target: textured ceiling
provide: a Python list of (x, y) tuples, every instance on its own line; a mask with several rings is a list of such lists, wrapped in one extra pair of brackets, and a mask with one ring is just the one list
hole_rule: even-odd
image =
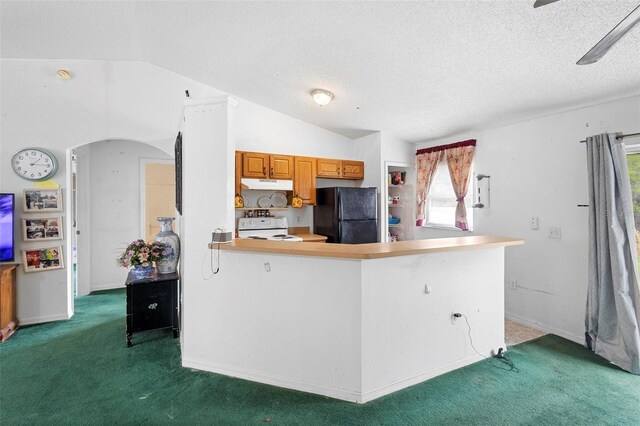
[[(637, 5), (639, 1), (562, 1), (534, 10), (533, 0), (386, 2), (105, 2), (2, 2), (0, 49), (3, 58), (100, 59), (146, 61), (281, 112), (353, 138), (380, 129), (412, 142), (503, 124), (595, 102), (640, 93), (640, 27), (631, 31), (598, 64), (583, 66), (574, 63)], [(321, 108), (314, 104), (308, 92), (317, 87), (335, 92), (334, 102)]]

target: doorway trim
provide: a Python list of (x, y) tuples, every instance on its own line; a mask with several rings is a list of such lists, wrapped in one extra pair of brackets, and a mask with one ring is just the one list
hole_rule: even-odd
[(74, 315), (74, 295), (73, 262), (73, 233), (74, 229), (71, 222), (73, 214), (72, 212), (73, 204), (72, 197), (70, 193), (73, 189), (73, 175), (72, 166), (73, 148), (67, 148), (65, 153), (66, 167), (65, 185), (67, 189), (67, 193), (64, 197), (65, 211), (63, 217), (63, 225), (66, 230), (66, 240), (65, 244), (66, 248), (67, 290), (67, 313), (69, 319)]

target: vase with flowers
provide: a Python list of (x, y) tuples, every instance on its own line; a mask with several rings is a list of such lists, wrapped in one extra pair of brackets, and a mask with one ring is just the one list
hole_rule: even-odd
[(148, 243), (141, 239), (139, 239), (129, 244), (122, 254), (116, 259), (119, 265), (127, 268), (132, 267), (132, 273), (136, 279), (149, 278), (155, 270), (154, 263), (162, 260), (166, 255), (167, 249), (166, 244), (156, 241)]

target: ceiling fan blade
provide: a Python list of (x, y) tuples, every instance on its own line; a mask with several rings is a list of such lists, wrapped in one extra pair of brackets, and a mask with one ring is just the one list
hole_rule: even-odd
[(629, 31), (640, 22), (640, 6), (638, 6), (614, 28), (593, 47), (576, 63), (579, 65), (591, 64), (596, 62), (605, 55), (612, 46)]
[(536, 0), (533, 6), (535, 8), (537, 8), (543, 6), (559, 1), (560, 0)]

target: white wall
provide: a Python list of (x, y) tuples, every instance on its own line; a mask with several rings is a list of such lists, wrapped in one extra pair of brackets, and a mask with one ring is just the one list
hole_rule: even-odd
[[(99, 140), (128, 139), (149, 143), (168, 152), (173, 152), (173, 143), (180, 120), (185, 88), (190, 88), (195, 95), (217, 91), (151, 65), (133, 62), (22, 60), (16, 59), (2, 59), (1, 94), (2, 119), (0, 157), (7, 158), (20, 148), (27, 146), (39, 146), (51, 151), (60, 160), (60, 168), (54, 180), (62, 186), (64, 199), (70, 196), (66, 181), (69, 166), (66, 162), (67, 149)], [(26, 274), (18, 272), (18, 318), (22, 324), (34, 323), (68, 318), (72, 311), (71, 287), (65, 270)], [(16, 193), (18, 203), (22, 198), (22, 190), (34, 186), (12, 174), (10, 168), (1, 167), (0, 178), (2, 191)], [(55, 72), (61, 68), (70, 69), (73, 79), (65, 81), (55, 79)], [(66, 207), (63, 213), (66, 235), (63, 244), (67, 245), (69, 238), (69, 216)], [(66, 260), (71, 256), (66, 246), (63, 252)], [(24, 246), (18, 239), (17, 255)]]
[[(248, 102), (243, 102), (238, 105), (235, 115), (236, 127), (236, 149), (240, 151), (248, 151), (301, 156), (308, 156), (345, 159), (361, 159), (354, 151), (354, 144), (352, 140), (277, 112)], [(278, 211), (276, 215), (286, 217), (290, 227), (313, 226), (313, 211), (311, 206), (305, 206), (300, 209), (289, 208), (285, 211)], [(261, 196), (270, 196), (275, 191), (252, 191), (244, 190), (243, 195), (247, 206), (257, 206), (257, 199)], [(353, 181), (326, 179), (318, 179), (318, 187), (329, 185), (353, 186)], [(241, 213), (237, 213), (235, 217), (240, 217)]]
[(358, 182), (358, 186), (363, 187), (374, 187), (378, 188), (378, 241), (382, 240), (382, 232), (386, 228), (382, 222), (387, 217), (383, 213), (387, 202), (385, 197), (387, 182), (385, 164), (387, 162), (397, 162), (406, 164), (410, 166), (414, 164), (415, 149), (415, 145), (395, 137), (387, 132), (381, 131), (356, 139), (354, 145), (356, 158), (365, 162), (365, 177), (363, 181)]
[[(588, 203), (587, 171), (585, 145), (578, 142), (588, 136), (608, 132), (634, 133), (640, 131), (640, 96), (620, 100), (492, 129), (466, 133), (445, 139), (418, 144), (419, 148), (473, 138), (477, 139), (474, 172), (491, 175), (491, 191), (490, 208), (474, 210), (475, 234), (512, 236), (525, 239), (525, 245), (507, 248), (505, 281), (517, 280), (517, 289), (506, 288), (506, 311), (508, 316), (581, 343), (583, 342), (587, 281), (588, 226), (588, 209), (576, 205)], [(463, 235), (460, 231), (441, 231), (425, 228), (416, 230), (416, 238), (428, 238)], [(562, 238), (558, 240), (546, 237), (549, 226), (561, 227)], [(529, 230), (529, 219), (532, 215), (538, 217), (540, 230)]]
[[(381, 160), (384, 167), (384, 162), (396, 162), (405, 163), (411, 166), (415, 165), (415, 157), (416, 145), (396, 137), (387, 132), (381, 132)], [(383, 184), (386, 184), (386, 176), (382, 175), (384, 179)]]
[(344, 159), (359, 159), (354, 157), (353, 140), (294, 118), (285, 115), (250, 102), (240, 100), (235, 114), (236, 140), (236, 149), (242, 151), (277, 153), (301, 156), (309, 156)]
[[(139, 238), (145, 238), (144, 233), (140, 228), (141, 202), (140, 162), (141, 158), (164, 160), (171, 158), (168, 154), (152, 146), (132, 141), (114, 140), (94, 143), (89, 145), (90, 169), (89, 194), (90, 198), (90, 233), (91, 237), (90, 248), (90, 287), (91, 291), (124, 286), (128, 270), (117, 265), (115, 260), (122, 252), (129, 242)], [(79, 250), (86, 250), (86, 247), (79, 247)]]
[[(75, 60), (54, 61), (43, 60), (1, 59), (0, 85), (2, 89), (0, 104), (2, 123), (0, 134), (0, 158), (8, 158), (21, 148), (27, 146), (39, 146), (53, 152), (62, 164), (55, 179), (63, 188), (65, 200), (69, 194), (65, 178), (69, 169), (65, 160), (68, 149), (96, 141), (122, 139), (147, 143), (171, 154), (182, 115), (185, 88), (196, 98), (223, 95), (223, 92), (152, 65), (138, 62)], [(317, 152), (321, 155), (351, 158), (351, 140), (244, 100), (239, 100), (237, 111), (236, 137), (243, 145), (238, 144), (238, 149), (252, 149), (276, 152), (291, 152), (298, 155), (311, 155)], [(71, 287), (65, 269), (47, 272), (26, 274), (18, 272), (18, 317), (22, 324), (41, 322), (68, 318), (72, 310), (70, 295)], [(2, 192), (16, 192), (18, 206), (22, 199), (22, 190), (34, 186), (13, 174), (9, 167), (2, 167), (0, 173), (0, 185)], [(62, 68), (70, 70), (73, 78), (63, 82), (55, 78), (56, 71)], [(17, 251), (18, 257), (23, 246), (16, 231)], [(64, 211), (64, 223), (67, 231), (68, 213)], [(62, 243), (67, 244), (70, 239), (68, 234)], [(65, 259), (70, 255), (65, 247)]]
[[(360, 156), (354, 149), (354, 141), (310, 124), (249, 102), (241, 102), (238, 106), (235, 116), (236, 126), (236, 149), (240, 151), (248, 151), (303, 156), (361, 160)], [(305, 206), (300, 209), (289, 208), (285, 211), (278, 211), (276, 215), (286, 217), (290, 227), (313, 226), (313, 207)], [(246, 191), (242, 194), (249, 206), (255, 206), (259, 196), (271, 196), (273, 191)], [(353, 186), (355, 181), (327, 179), (317, 179), (317, 186)], [(235, 217), (240, 217), (241, 213), (237, 213)]]

